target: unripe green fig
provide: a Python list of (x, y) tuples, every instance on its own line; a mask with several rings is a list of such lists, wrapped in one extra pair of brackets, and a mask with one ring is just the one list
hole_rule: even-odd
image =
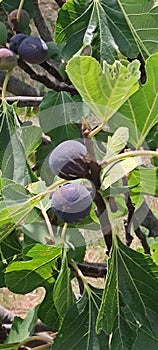
[(16, 65), (17, 67), (17, 59), (15, 53), (10, 50), (6, 48), (0, 48), (0, 69), (3, 70), (9, 70), (13, 69)]
[(41, 39), (37, 37), (30, 36), (23, 40), (19, 46), (18, 51), (19, 56), (25, 61), (29, 63), (35, 64), (39, 64), (43, 62), (47, 59), (48, 55), (48, 48), (45, 42)]
[(86, 162), (87, 149), (82, 143), (75, 140), (68, 140), (59, 144), (51, 153), (49, 157), (49, 166), (53, 173), (58, 176), (67, 180), (71, 180), (79, 178), (86, 177), (89, 171), (89, 167), (87, 161)]
[(13, 30), (17, 32), (25, 32), (26, 28), (29, 26), (30, 20), (29, 14), (23, 9), (21, 10), (20, 15), (19, 21), (17, 21), (17, 19), (18, 9), (14, 9), (16, 10), (11, 11), (8, 16), (8, 22), (10, 26), (12, 29)]
[(0, 44), (1, 46), (5, 46), (7, 41), (8, 34), (7, 29), (4, 23), (2, 22), (0, 22)]
[(77, 223), (85, 219), (86, 217), (89, 213), (91, 208), (92, 202), (92, 197), (90, 192), (84, 185), (76, 183), (69, 183), (58, 188), (53, 194), (51, 200), (51, 206), (54, 213), (61, 221), (68, 223)]

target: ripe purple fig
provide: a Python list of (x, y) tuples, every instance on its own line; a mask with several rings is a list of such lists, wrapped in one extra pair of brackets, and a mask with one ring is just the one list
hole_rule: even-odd
[(55, 175), (57, 175), (62, 178), (69, 180), (71, 180), (84, 177), (88, 174), (89, 168), (88, 164), (86, 161), (87, 148), (81, 143), (77, 141), (73, 140), (67, 140), (58, 145), (51, 153), (49, 157), (49, 164), (50, 168)]
[(37, 37), (30, 37), (32, 36), (28, 37), (22, 41), (18, 49), (18, 53), (21, 58), (25, 61), (29, 63), (35, 64), (39, 64), (46, 60), (48, 56), (48, 48), (45, 42), (41, 39)]
[(18, 54), (18, 49), (23, 40), (27, 38), (27, 35), (22, 33), (17, 33), (19, 34), (16, 34), (11, 37), (9, 46), (10, 50), (11, 50), (16, 54)]
[(17, 59), (15, 53), (10, 50), (6, 48), (0, 48), (0, 69), (3, 70), (9, 70), (13, 69), (16, 65), (17, 67)]
[(21, 10), (20, 15), (19, 21), (17, 21), (17, 19), (18, 9), (14, 9), (16, 10), (11, 11), (8, 16), (8, 22), (10, 26), (12, 29), (13, 30), (17, 32), (24, 32), (29, 25), (30, 21), (30, 18), (28, 12), (23, 9)]
[(92, 202), (92, 197), (89, 191), (84, 185), (75, 183), (70, 183), (60, 187), (53, 193), (51, 201), (51, 206), (54, 213), (61, 221), (68, 223), (76, 223), (81, 221), (86, 218), (90, 211)]

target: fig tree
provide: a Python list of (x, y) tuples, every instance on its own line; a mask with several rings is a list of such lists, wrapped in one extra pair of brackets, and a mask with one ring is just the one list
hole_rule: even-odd
[(55, 175), (57, 175), (62, 178), (69, 180), (77, 179), (78, 178), (85, 177), (88, 173), (89, 169), (88, 164), (86, 161), (86, 157), (87, 151), (86, 147), (81, 143), (75, 140), (68, 140), (59, 144), (51, 153), (49, 157), (49, 164), (50, 168)]
[(18, 21), (17, 19), (18, 9), (14, 9), (16, 10), (11, 11), (8, 16), (8, 22), (10, 26), (12, 29), (13, 30), (17, 32), (24, 32), (28, 26), (30, 22), (30, 18), (28, 12), (23, 9), (22, 9), (20, 13), (20, 17)]
[(53, 194), (51, 200), (51, 206), (54, 213), (61, 221), (68, 223), (76, 223), (86, 218), (90, 211), (92, 202), (92, 197), (89, 190), (83, 185), (81, 184), (73, 183), (69, 183), (58, 188)]
[(11, 50), (16, 54), (18, 54), (18, 49), (22, 41), (27, 38), (27, 35), (23, 33), (19, 33), (17, 34), (16, 34), (11, 37), (9, 46), (10, 50)]
[(48, 55), (48, 48), (45, 42), (41, 39), (37, 37), (30, 36), (23, 40), (19, 46), (18, 51), (19, 56), (25, 61), (29, 63), (35, 64), (39, 64), (46, 60)]
[(9, 70), (13, 69), (16, 65), (17, 67), (17, 59), (15, 53), (10, 50), (6, 48), (0, 48), (0, 69), (3, 70)]

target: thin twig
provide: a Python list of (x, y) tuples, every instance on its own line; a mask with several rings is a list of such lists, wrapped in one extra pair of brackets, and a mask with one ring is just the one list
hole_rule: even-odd
[(41, 75), (37, 73), (26, 63), (20, 58), (18, 60), (18, 64), (31, 78), (32, 79), (40, 82), (47, 87), (47, 88), (52, 89), (58, 92), (62, 91), (66, 91), (71, 93), (73, 95), (78, 94), (78, 93), (73, 86), (70, 86), (66, 84), (61, 82), (62, 83), (57, 83), (52, 81), (45, 75)]
[[(43, 99), (43, 97), (35, 96), (18, 96), (14, 97), (6, 97), (5, 99), (8, 104), (12, 104), (16, 102), (17, 102), (17, 106), (20, 107), (35, 107), (39, 106)], [(0, 102), (2, 102), (2, 99), (0, 99)]]
[(58, 70), (55, 65), (51, 62), (51, 64), (50, 64), (46, 61), (45, 61), (39, 65), (43, 68), (50, 74), (59, 81), (62, 82), (64, 82), (64, 79), (63, 78), (58, 71)]

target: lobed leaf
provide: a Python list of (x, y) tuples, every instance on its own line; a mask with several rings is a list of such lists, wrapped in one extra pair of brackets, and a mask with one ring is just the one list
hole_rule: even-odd
[(157, 301), (158, 279), (158, 269), (149, 256), (146, 256), (131, 249), (126, 246), (118, 239), (114, 241), (112, 253), (108, 263), (108, 273), (106, 283), (106, 287), (104, 291), (101, 305), (97, 320), (97, 332), (104, 330), (110, 337), (110, 349), (114, 350), (118, 349), (121, 350), (142, 349), (146, 350), (150, 347), (155, 350), (158, 345), (158, 331), (156, 325), (158, 318), (158, 305)]
[(132, 58), (137, 56), (140, 51), (143, 56), (148, 56), (154, 52), (158, 52), (157, 25), (158, 18), (157, 7), (157, 0), (150, 2), (147, 0), (138, 1), (128, 0), (116, 0), (112, 1), (106, 0), (95, 1), (89, 0), (69, 0), (63, 5), (58, 14), (55, 31), (55, 39), (57, 43), (65, 43), (63, 50), (63, 57), (67, 60), (71, 58), (74, 54), (78, 54), (83, 50), (85, 46), (91, 46), (92, 55), (100, 61), (106, 60), (111, 64), (116, 58), (119, 50), (124, 56)]
[(95, 114), (99, 117), (105, 125), (110, 118), (125, 102), (133, 93), (137, 91), (139, 87), (138, 82), (140, 75), (139, 67), (139, 63), (136, 59), (132, 63), (125, 64), (125, 62), (115, 61), (113, 65), (111, 65), (104, 61), (104, 65), (103, 72), (100, 64), (93, 58), (88, 56), (75, 57), (70, 60), (67, 65), (67, 72), (70, 79), (77, 90), (83, 99), (83, 101), (87, 103)]
[(63, 319), (65, 315), (74, 302), (74, 296), (72, 290), (71, 282), (70, 277), (70, 270), (68, 266), (68, 263), (66, 254), (66, 250), (64, 250), (62, 261), (61, 268), (55, 283), (53, 291), (53, 298), (55, 306), (59, 315), (61, 319)]
[(149, 57), (146, 61), (146, 69), (147, 79), (146, 83), (139, 88), (121, 107), (118, 112), (113, 117), (110, 122), (110, 126), (111, 126), (113, 130), (118, 127), (123, 125), (129, 128), (130, 133), (129, 137), (129, 141), (134, 147), (139, 148), (143, 143), (149, 132), (153, 126), (157, 124), (158, 120), (158, 113), (157, 109), (158, 99), (158, 68), (157, 64), (158, 58), (158, 52)]
[(66, 348), (71, 350), (76, 348), (78, 350), (104, 350), (109, 349), (108, 344), (108, 339), (105, 333), (103, 332), (99, 335), (96, 334), (95, 329), (95, 325), (98, 309), (100, 303), (100, 299), (102, 294), (102, 290), (96, 289), (91, 287), (91, 292), (89, 293), (85, 290), (83, 295), (80, 300), (69, 309), (65, 317), (61, 328), (59, 334), (58, 334), (52, 347), (53, 350), (65, 350)]
[(24, 261), (19, 261), (13, 262), (7, 267), (6, 272), (6, 283), (10, 290), (11, 290), (15, 293), (25, 294), (31, 291), (40, 286), (54, 283), (55, 280), (53, 276), (53, 271), (56, 270), (56, 262), (57, 258), (61, 256), (61, 248), (56, 246), (48, 246), (40, 244), (37, 244), (30, 246), (24, 250), (25, 255), (28, 260)]

